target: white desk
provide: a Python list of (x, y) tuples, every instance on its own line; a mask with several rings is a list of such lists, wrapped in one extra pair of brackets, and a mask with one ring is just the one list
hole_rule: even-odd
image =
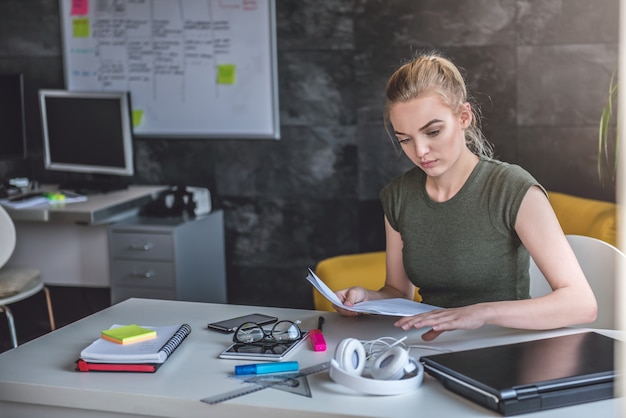
[[(88, 196), (88, 201), (56, 205), (45, 205), (21, 209), (5, 208), (13, 220), (16, 227), (17, 241), (15, 250), (7, 265), (37, 267), (42, 273), (42, 278), (46, 284), (103, 287), (110, 286), (107, 232), (108, 224), (135, 215), (144, 204), (155, 198), (158, 193), (167, 188), (163, 186), (131, 186), (127, 189), (101, 194)], [(55, 190), (54, 186), (43, 186), (42, 190)]]
[[(164, 186), (130, 186), (126, 189), (114, 191), (108, 193), (89, 195), (86, 201), (66, 204), (44, 205), (18, 209), (5, 208), (14, 221), (51, 222), (65, 222), (88, 225), (95, 225), (112, 222), (135, 215), (142, 206), (150, 201), (160, 192), (168, 188)], [(57, 186), (43, 185), (41, 191), (55, 191)]]
[[(215, 405), (204, 404), (200, 399), (243, 387), (237, 380), (227, 377), (235, 365), (249, 362), (217, 359), (217, 354), (228, 345), (233, 336), (206, 330), (207, 322), (253, 312), (273, 314), (281, 318), (302, 321), (302, 329), (308, 329), (315, 326), (319, 313), (326, 317), (324, 332), (329, 348), (326, 352), (313, 352), (308, 345), (302, 346), (286, 360), (299, 360), (301, 368), (330, 360), (337, 342), (347, 337), (370, 339), (385, 336), (401, 337), (406, 333), (391, 326), (395, 318), (385, 317), (344, 318), (335, 313), (302, 310), (140, 299), (131, 299), (126, 301), (0, 355), (0, 410), (5, 417), (100, 417), (123, 416), (192, 417), (332, 417), (482, 417), (499, 415), (448, 391), (427, 375), (420, 390), (405, 395), (385, 397), (363, 396), (332, 382), (326, 372), (308, 376), (312, 398), (269, 388)], [(179, 324), (183, 322), (189, 323), (194, 331), (170, 359), (155, 374), (83, 373), (73, 371), (75, 361), (81, 349), (98, 337), (99, 331), (115, 323), (135, 323), (149, 325)], [(484, 326), (480, 330), (445, 333), (431, 345), (453, 349), (472, 348), (582, 331), (573, 329), (544, 332), (532, 332)], [(620, 404), (618, 398), (530, 414), (534, 418), (618, 417)], [(408, 344), (421, 344), (419, 329), (408, 333)], [(412, 354), (417, 356), (427, 352), (413, 349)]]

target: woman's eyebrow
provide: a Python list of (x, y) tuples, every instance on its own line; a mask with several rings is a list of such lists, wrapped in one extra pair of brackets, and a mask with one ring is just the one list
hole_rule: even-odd
[[(420, 128), (420, 131), (422, 131), (426, 129), (432, 125), (436, 123), (443, 122), (442, 120), (437, 119), (433, 119)], [(398, 135), (402, 135), (409, 136), (411, 135), (395, 130), (394, 129), (394, 134)]]
[(443, 122), (443, 121), (438, 119), (434, 119), (430, 121), (422, 127), (421, 126), (420, 131), (422, 131), (426, 129), (433, 124), (441, 122)]

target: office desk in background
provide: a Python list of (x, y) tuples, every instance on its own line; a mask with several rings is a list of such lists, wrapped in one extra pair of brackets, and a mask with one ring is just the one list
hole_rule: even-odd
[[(15, 250), (7, 265), (34, 267), (40, 269), (45, 284), (85, 287), (111, 287), (111, 304), (130, 297), (142, 297), (223, 303), (227, 302), (224, 240), (223, 211), (219, 210), (187, 220), (181, 217), (163, 218), (142, 218), (136, 216), (142, 207), (168, 188), (164, 186), (131, 186), (127, 189), (103, 194), (89, 195), (87, 201), (67, 204), (47, 205), (8, 211), (16, 226), (17, 242)], [(43, 186), (43, 190), (54, 190), (54, 186)]]
[[(0, 412), (6, 417), (111, 417), (115, 416), (190, 417), (346, 417), (499, 417), (495, 413), (448, 391), (436, 380), (427, 375), (421, 388), (414, 392), (397, 396), (364, 396), (331, 381), (327, 371), (308, 376), (312, 398), (270, 388), (214, 405), (203, 403), (201, 399), (242, 388), (241, 382), (228, 377), (236, 365), (251, 362), (219, 359), (218, 354), (232, 342), (232, 335), (206, 330), (208, 322), (256, 312), (274, 315), (282, 319), (301, 320), (301, 329), (308, 330), (316, 326), (319, 314), (326, 318), (324, 332), (328, 346), (326, 352), (315, 352), (306, 344), (302, 345), (285, 360), (298, 360), (302, 369), (331, 359), (336, 345), (344, 338), (372, 339), (385, 336), (398, 337), (408, 335), (407, 343), (424, 345), (418, 329), (407, 333), (392, 326), (396, 318), (373, 316), (354, 318), (344, 318), (335, 313), (292, 309), (139, 299), (130, 299), (0, 355)], [(74, 371), (74, 363), (80, 351), (98, 337), (100, 331), (114, 324), (168, 325), (184, 323), (191, 324), (192, 333), (155, 374), (129, 373), (81, 373)], [(440, 349), (460, 350), (521, 341), (584, 331), (578, 328), (539, 332), (486, 326), (477, 330), (445, 333), (429, 344)], [(582, 418), (595, 417), (610, 418), (619, 416), (620, 399), (611, 399), (524, 415), (530, 418)], [(430, 350), (412, 349), (412, 356), (432, 354)], [(606, 331), (602, 333), (615, 336), (616, 332)]]
[[(144, 205), (155, 198), (160, 192), (167, 190), (167, 186), (130, 186), (126, 189), (114, 191), (107, 193), (89, 195), (87, 201), (64, 204), (44, 205), (20, 209), (5, 208), (14, 222), (61, 222), (85, 225), (98, 225), (111, 223), (134, 215)], [(42, 185), (41, 191), (56, 191), (56, 186), (48, 185)]]
[[(15, 223), (17, 237), (16, 248), (7, 265), (37, 267), (42, 273), (42, 278), (46, 284), (75, 286), (108, 287), (110, 282), (107, 231), (108, 225), (136, 214), (142, 206), (152, 200), (162, 191), (168, 188), (164, 186), (130, 186), (129, 189), (88, 196), (88, 201), (66, 204), (46, 205), (20, 209), (5, 208)], [(44, 185), (41, 190), (46, 191), (57, 190), (54, 186)]]

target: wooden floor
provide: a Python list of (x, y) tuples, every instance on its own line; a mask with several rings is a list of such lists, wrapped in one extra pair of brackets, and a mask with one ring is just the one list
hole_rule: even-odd
[[(51, 294), (52, 305), (57, 329), (110, 306), (110, 288), (86, 288), (55, 286), (48, 286)], [(44, 293), (41, 292), (25, 300), (9, 305), (14, 317), (18, 344), (23, 344), (50, 331), (50, 327), (48, 317)], [(13, 348), (11, 341), (6, 315), (1, 311), (0, 316), (0, 353)]]

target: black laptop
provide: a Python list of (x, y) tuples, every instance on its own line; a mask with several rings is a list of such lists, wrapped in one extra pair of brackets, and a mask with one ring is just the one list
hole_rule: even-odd
[(499, 413), (508, 416), (572, 405), (610, 398), (614, 397), (614, 339), (591, 331), (575, 334), (525, 342), (421, 357), (426, 372), (436, 378), (448, 389)]

